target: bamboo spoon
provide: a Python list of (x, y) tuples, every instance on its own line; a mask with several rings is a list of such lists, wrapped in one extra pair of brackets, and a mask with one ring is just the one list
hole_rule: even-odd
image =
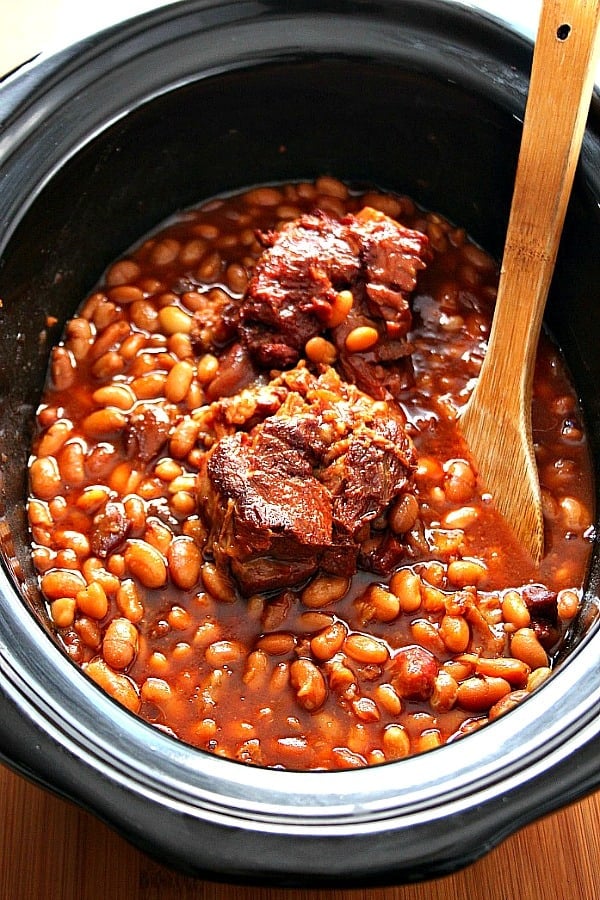
[(600, 42), (600, 0), (544, 0), (537, 34), (519, 158), (501, 270), (498, 294), (488, 347), (476, 386), (460, 418), (461, 431), (472, 453), (481, 482), (492, 495), (496, 506), (537, 565), (542, 558), (544, 546), (544, 527), (539, 483), (531, 434), (531, 404), (534, 363), (542, 319), (589, 109)]

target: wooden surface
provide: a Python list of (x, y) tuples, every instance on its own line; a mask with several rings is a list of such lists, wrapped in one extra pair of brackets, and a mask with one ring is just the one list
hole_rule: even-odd
[[(336, 900), (490, 900), (596, 900), (600, 894), (600, 793), (522, 830), (474, 865), (452, 876), (423, 884), (383, 889), (339, 891), (258, 889), (214, 884), (183, 877), (146, 858), (92, 816), (38, 788), (0, 766), (0, 900), (194, 900)], [(57, 11), (62, 10), (62, 21), (74, 28), (76, 15), (83, 16), (86, 11), (107, 9), (113, 0), (101, 5), (63, 0), (0, 0), (0, 72), (6, 71), (42, 48), (49, 35), (68, 37), (64, 26), (57, 27)], [(133, 0), (132, 13), (140, 10), (144, 0)], [(131, 0), (118, 0), (124, 15)], [(511, 0), (504, 0), (501, 7), (508, 16)], [(156, 5), (156, 0), (148, 0), (147, 6)]]
[(7, 770), (0, 768), (0, 900), (179, 900), (357, 900), (498, 900), (596, 900), (600, 895), (600, 793), (522, 829), (477, 863), (449, 877), (415, 885), (372, 889), (337, 890), (256, 888), (215, 884), (179, 875), (147, 858), (86, 812), (32, 785)]

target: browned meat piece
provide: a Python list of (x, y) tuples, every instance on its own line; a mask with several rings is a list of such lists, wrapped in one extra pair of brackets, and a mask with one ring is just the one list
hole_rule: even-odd
[(123, 544), (131, 529), (131, 523), (126, 514), (123, 503), (108, 501), (102, 511), (94, 517), (90, 537), (90, 544), (93, 554), (100, 558), (106, 558)]
[(523, 597), (530, 611), (534, 615), (544, 617), (554, 622), (557, 617), (557, 593), (548, 589), (542, 585), (532, 584), (525, 587), (523, 593)]
[(313, 477), (310, 464), (304, 455), (275, 438), (269, 438), (258, 428), (254, 440), (239, 432), (218, 442), (207, 461), (206, 481), (200, 495), (207, 498), (206, 515), (218, 528), (218, 534), (213, 533), (212, 549), (217, 563), (222, 566), (231, 561), (232, 570), (244, 593), (281, 588), (305, 579), (316, 570), (321, 549), (331, 542), (332, 530), (331, 503), (326, 489)]
[[(332, 339), (339, 352), (339, 367), (344, 377), (375, 398), (399, 397), (400, 393), (412, 384), (413, 375), (410, 357), (413, 348), (406, 338), (412, 323), (409, 296), (416, 288), (418, 272), (424, 268), (431, 258), (428, 240), (423, 233), (404, 228), (383, 214), (367, 208), (354, 217), (353, 227), (360, 235), (362, 246), (363, 280), (353, 288), (354, 304), (349, 314), (332, 332)], [(356, 328), (365, 325), (375, 327), (381, 337), (374, 346), (360, 352), (350, 352), (346, 345), (347, 336)]]
[[(206, 456), (198, 478), (199, 509), (210, 531), (205, 551), (212, 554), (218, 566), (234, 575), (243, 594), (282, 589), (303, 582), (320, 567), (329, 573), (350, 576), (356, 571), (358, 554), (371, 536), (373, 524), (380, 521), (395, 498), (410, 490), (415, 455), (400, 412), (390, 405), (378, 403), (342, 380), (330, 368), (317, 378), (303, 366), (285, 373), (271, 385), (288, 389), (277, 410), (255, 424), (249, 432), (224, 435)], [(398, 542), (398, 551), (392, 564), (404, 550)]]
[(358, 236), (361, 242), (361, 254), (366, 284), (376, 294), (383, 288), (384, 305), (403, 311), (407, 294), (414, 290), (418, 273), (431, 258), (427, 236), (422, 233), (402, 226), (384, 214), (366, 207), (354, 217), (348, 217), (352, 231)]
[(144, 462), (148, 462), (158, 454), (168, 439), (172, 422), (168, 411), (160, 404), (147, 403), (139, 405), (132, 414), (129, 421), (126, 436), (127, 450), (130, 456), (137, 456)]
[(252, 354), (261, 366), (269, 368), (286, 368), (295, 364), (301, 356), (306, 342), (322, 330), (339, 290), (346, 288), (357, 279), (360, 271), (359, 243), (345, 225), (322, 212), (317, 215), (305, 215), (285, 226), (280, 232), (264, 235), (263, 240), (268, 248), (257, 263), (240, 310), (242, 335)]
[[(426, 235), (404, 227), (382, 213), (366, 208), (355, 216), (350, 214), (339, 220), (325, 213), (303, 216), (264, 238), (267, 248), (257, 264), (240, 309), (240, 333), (253, 358), (262, 368), (281, 369), (295, 365), (304, 352), (307, 340), (326, 332), (338, 349), (341, 370), (347, 378), (375, 397), (395, 396), (411, 382), (410, 346), (405, 339), (412, 323), (408, 297), (415, 288), (418, 272), (426, 266), (431, 256)], [(361, 352), (348, 352), (345, 339), (359, 325), (369, 325), (387, 339)], [(353, 308), (343, 322), (336, 322), (335, 307), (338, 293), (349, 290), (353, 295)]]
[(559, 623), (556, 592), (550, 590), (541, 585), (532, 584), (525, 587), (523, 591), (523, 597), (531, 614), (531, 624), (539, 641), (546, 650), (552, 650), (559, 640), (561, 635)]
[(438, 663), (434, 655), (428, 650), (417, 645), (409, 645), (399, 649), (395, 653), (390, 666), (392, 672), (390, 680), (399, 695), (409, 700), (424, 700), (430, 697), (434, 689), (436, 676), (438, 672)]
[(213, 353), (218, 351), (229, 343), (236, 335), (237, 321), (236, 306), (228, 294), (219, 288), (214, 288), (205, 292), (199, 292), (197, 282), (182, 280), (174, 285), (175, 292), (182, 294), (187, 291), (193, 291), (195, 295), (195, 308), (192, 328), (190, 336), (194, 350), (198, 355), (208, 352)]
[[(391, 453), (389, 448), (399, 441), (401, 446), (402, 437), (395, 420), (390, 419), (388, 423), (378, 423), (376, 433), (355, 434), (349, 444), (347, 452), (323, 472), (323, 480), (332, 492), (334, 519), (338, 527), (354, 537), (360, 534), (362, 527), (370, 521), (374, 509), (385, 509), (398, 493), (398, 484), (406, 479), (406, 459), (398, 454)], [(388, 434), (383, 434), (384, 427)], [(379, 432), (380, 424), (384, 425)]]

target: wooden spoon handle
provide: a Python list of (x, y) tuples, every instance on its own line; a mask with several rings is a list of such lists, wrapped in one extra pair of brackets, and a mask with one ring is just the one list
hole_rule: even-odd
[[(599, 40), (600, 0), (545, 0), (541, 14), (530, 81), (530, 94), (536, 97), (535, 104), (528, 103), (524, 120), (522, 144), (514, 190), (499, 288), (499, 299), (490, 337), (488, 353), (493, 356), (495, 368), (501, 365), (520, 374), (525, 386), (525, 397), (530, 395), (536, 346), (584, 131), (592, 93)], [(535, 302), (522, 304), (521, 295), (531, 297), (534, 292)], [(511, 273), (504, 285), (503, 272)], [(499, 335), (501, 346), (493, 348)]]
[(534, 561), (539, 562), (543, 553), (544, 527), (539, 483), (531, 431), (532, 382), (539, 333), (586, 122), (600, 40), (600, 0), (544, 0), (536, 42), (520, 153), (494, 316), (487, 352), (475, 388), (461, 415), (462, 431), (478, 468), (478, 474), (519, 541), (529, 551)]

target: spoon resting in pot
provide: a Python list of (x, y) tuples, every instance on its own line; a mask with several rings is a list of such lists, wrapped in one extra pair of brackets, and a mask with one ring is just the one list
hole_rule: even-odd
[(487, 350), (477, 383), (460, 419), (461, 431), (470, 449), (481, 482), (491, 494), (496, 506), (537, 565), (544, 551), (544, 528), (540, 488), (531, 433), (531, 407), (534, 364), (542, 319), (583, 136), (592, 93), (599, 46), (600, 0), (544, 0), (537, 34), (519, 158), (501, 270), (496, 306)]

